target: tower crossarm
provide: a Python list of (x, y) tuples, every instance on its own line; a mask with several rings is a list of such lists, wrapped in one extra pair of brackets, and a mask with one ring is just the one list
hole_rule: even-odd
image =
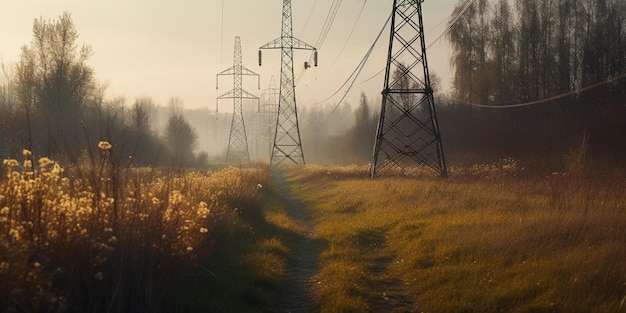
[(297, 38), (293, 37), (279, 37), (260, 47), (259, 49), (276, 49), (289, 48), (301, 50), (312, 50), (316, 51), (317, 49), (313, 46)]
[(237, 98), (259, 100), (259, 97), (245, 90), (241, 90), (241, 94), (240, 96), (236, 95), (236, 91), (235, 90), (231, 90), (217, 97), (218, 100), (229, 99)]
[(267, 43), (259, 48), (260, 49), (281, 49), (283, 48), (282, 41), (282, 37), (279, 37)]
[(240, 66), (241, 72), (242, 73), (238, 73), (237, 67), (233, 66), (221, 72), (216, 75), (216, 88), (219, 89), (219, 77), (222, 76), (231, 76), (236, 75), (249, 76), (253, 76), (257, 77), (258, 86), (258, 89), (260, 89), (260, 79), (258, 79), (260, 76), (259, 74), (252, 71), (244, 66)]
[[(236, 69), (235, 67), (231, 67), (217, 74), (218, 78), (220, 76), (228, 76), (237, 74)], [(241, 66), (241, 75), (256, 76), (257, 76), (258, 78), (259, 74), (252, 71), (244, 66)]]

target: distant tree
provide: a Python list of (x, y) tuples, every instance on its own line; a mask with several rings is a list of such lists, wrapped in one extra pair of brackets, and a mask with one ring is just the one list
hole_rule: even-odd
[(583, 84), (589, 84), (604, 80), (610, 77), (623, 73), (626, 68), (626, 5), (623, 1), (613, 0), (596, 0), (585, 6), (586, 10), (585, 21), (588, 32), (582, 47), (584, 54), (582, 62), (583, 80)]
[(184, 108), (184, 104), (183, 100), (177, 97), (173, 97), (168, 100), (167, 106), (170, 116), (175, 115), (179, 115), (183, 114)]
[(517, 38), (514, 28), (512, 12), (508, 0), (498, 0), (494, 7), (494, 11), (493, 18), (490, 24), (491, 33), (490, 40), (491, 59), (491, 63), (490, 70), (493, 74), (491, 78), (491, 94), (495, 104), (510, 103), (514, 95), (514, 81), (516, 65), (515, 42)]
[[(415, 80), (415, 76), (411, 73), (413, 69), (408, 67), (403, 63), (399, 63), (392, 75), (391, 80), (389, 84), (391, 89), (400, 90), (405, 90), (407, 91), (425, 87), (423, 86), (418, 86)], [(401, 93), (399, 97), (396, 100), (396, 104), (400, 110), (404, 111), (412, 109), (415, 104), (416, 98), (415, 94), (411, 93)]]
[(354, 118), (355, 122), (353, 127), (347, 132), (347, 136), (348, 156), (351, 162), (368, 162), (371, 157), (376, 134), (377, 118), (372, 116), (370, 107), (365, 93), (361, 93), (359, 105), (355, 111)]
[(77, 43), (78, 35), (69, 13), (64, 13), (56, 20), (45, 20), (41, 18), (35, 20), (33, 26), (33, 39), (30, 45), (22, 47), (21, 56), (15, 70), (15, 79), (17, 102), (21, 109), (31, 130), (32, 135), (25, 139), (27, 147), (39, 146), (48, 155), (54, 155), (70, 149), (77, 148), (79, 144), (77, 133), (81, 130), (81, 115), (87, 103), (92, 100), (93, 93), (96, 87), (93, 71), (86, 63), (91, 55), (91, 48), (86, 45), (78, 47)]
[[(482, 101), (488, 97), (489, 81), (489, 68), (483, 65), (486, 63), (488, 52), (487, 48), (489, 29), (487, 20), (488, 0), (479, 0), (473, 5), (471, 5), (458, 21), (452, 27), (447, 36), (452, 46), (453, 55), (451, 60), (454, 70), (454, 74), (452, 84), (458, 97), (467, 101)], [(462, 13), (467, 4), (467, 1), (459, 1), (451, 15), (455, 17)]]
[(10, 77), (11, 75), (3, 63), (1, 66), (0, 79), (0, 155), (7, 157), (12, 153), (16, 153), (20, 151), (15, 145), (15, 123), (11, 122), (16, 118), (15, 113), (15, 94), (11, 85), (11, 81)]
[[(166, 144), (169, 149), (173, 159), (174, 166), (181, 167), (191, 166), (194, 161), (194, 151), (196, 147), (198, 136), (196, 132), (184, 118), (182, 114), (182, 111), (172, 110), (166, 127), (164, 136)], [(172, 98), (169, 104), (176, 104), (172, 107), (179, 107), (176, 105), (183, 105), (179, 98)]]

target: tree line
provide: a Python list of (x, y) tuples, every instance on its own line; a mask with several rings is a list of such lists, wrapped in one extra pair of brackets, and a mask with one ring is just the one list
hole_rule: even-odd
[[(103, 141), (111, 142), (115, 159), (124, 165), (193, 167), (209, 165), (209, 161), (223, 163), (226, 149), (224, 137), (228, 132), (230, 118), (227, 114), (212, 112), (207, 109), (186, 110), (180, 98), (172, 97), (164, 107), (148, 97), (138, 98), (128, 106), (123, 98), (109, 98), (105, 96), (106, 86), (98, 83), (94, 69), (87, 64), (93, 52), (91, 46), (78, 43), (79, 35), (69, 13), (64, 13), (54, 20), (34, 19), (32, 41), (22, 47), (19, 60), (11, 67), (2, 66), (0, 81), (0, 153), (4, 158), (12, 157), (19, 158), (23, 148), (38, 156), (47, 156), (59, 161), (77, 164), (98, 158), (98, 142)], [(351, 161), (365, 163), (370, 160), (377, 117), (371, 111), (367, 98), (363, 93), (358, 109), (354, 111), (345, 103), (333, 115), (329, 113), (334, 104), (326, 108), (311, 106), (301, 108), (302, 130), (307, 160), (314, 163), (347, 163)], [(254, 158), (265, 159), (273, 138), (269, 132), (260, 140), (253, 136), (261, 136), (250, 129), (248, 139)], [(253, 113), (248, 112), (246, 124), (252, 129)], [(203, 151), (198, 151), (201, 136)]]
[(168, 103), (170, 114), (164, 133), (159, 135), (151, 128), (150, 117), (157, 105), (149, 98), (139, 98), (128, 108), (123, 98), (105, 99), (105, 87), (96, 81), (95, 72), (87, 63), (93, 52), (89, 45), (78, 45), (79, 36), (69, 13), (64, 13), (56, 20), (35, 19), (33, 26), (33, 37), (31, 43), (22, 47), (19, 60), (12, 69), (3, 65), (0, 83), (0, 153), (5, 157), (18, 156), (24, 148), (31, 151), (36, 155), (52, 157), (57, 160), (75, 163), (95, 158), (100, 140), (113, 143), (113, 151), (120, 160), (128, 158), (129, 164), (191, 166), (206, 159), (206, 156), (193, 154), (197, 143), (197, 133), (182, 116), (182, 100), (174, 97)]
[[(618, 0), (537, 0), (517, 1), (513, 6), (509, 0), (476, 0), (451, 29), (447, 36), (452, 46), (453, 83), (455, 96), (463, 100), (484, 104), (501, 104), (532, 101), (561, 94), (623, 74), (626, 70), (626, 2)], [(605, 87), (601, 92), (623, 90), (626, 84), (622, 81)], [(451, 15), (456, 16), (464, 10), (467, 1), (460, 1)]]
[[(499, 157), (511, 156), (530, 159), (549, 169), (568, 169), (568, 155), (584, 146), (587, 157), (618, 162), (626, 155), (623, 134), (626, 130), (626, 79), (612, 79), (626, 73), (626, 2), (619, 0), (531, 0), (519, 1), (497, 0), (477, 0), (468, 7), (468, 1), (459, 1), (451, 17), (463, 15), (446, 36), (451, 45), (452, 87), (449, 97), (441, 99), (440, 118), (445, 145), (456, 161), (474, 162), (476, 155)], [(471, 104), (497, 106), (538, 102), (534, 105), (505, 109), (479, 107)], [(557, 99), (542, 101), (560, 95), (566, 95)], [(587, 91), (586, 86), (596, 86)]]

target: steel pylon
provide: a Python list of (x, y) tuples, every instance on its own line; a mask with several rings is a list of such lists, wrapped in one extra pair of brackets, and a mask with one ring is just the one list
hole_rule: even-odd
[[(299, 127), (295, 91), (293, 64), (293, 49), (308, 50), (313, 50), (315, 53), (315, 66), (317, 66), (317, 52), (316, 48), (294, 37), (292, 29), (292, 19), (291, 0), (283, 0), (281, 36), (264, 45), (259, 48), (259, 65), (261, 65), (261, 49), (281, 49), (281, 65), (280, 90), (275, 132), (270, 164), (274, 166), (282, 163), (283, 161), (288, 160), (296, 164), (305, 164), (304, 156), (301, 143), (301, 139)], [(309, 64), (305, 63), (305, 69)]]
[[(216, 81), (216, 88), (219, 89), (219, 76), (233, 76), (233, 89), (217, 98), (217, 102), (222, 99), (233, 99), (233, 115), (231, 124), (227, 154), (227, 161), (232, 162), (246, 162), (250, 160), (243, 111), (243, 99), (259, 100), (259, 98), (242, 88), (242, 76), (246, 75), (259, 77), (258, 74), (248, 69), (242, 65), (241, 43), (239, 35), (235, 38), (233, 66), (217, 74)], [(260, 80), (259, 83), (258, 81), (260, 90)]]
[(261, 110), (262, 122), (260, 131), (261, 135), (264, 139), (264, 142), (268, 144), (267, 146), (268, 150), (266, 150), (268, 158), (271, 158), (273, 146), (273, 141), (275, 133), (279, 99), (279, 89), (276, 84), (274, 76), (271, 76), (268, 88), (263, 91), (260, 96), (261, 100)]
[(371, 177), (373, 178), (380, 174), (398, 172), (406, 174), (416, 174), (425, 169), (447, 178), (447, 172), (440, 133), (436, 116), (433, 92), (430, 81), (426, 53), (421, 4), (424, 0), (394, 0), (391, 26), (391, 30), (381, 109), (371, 166)]

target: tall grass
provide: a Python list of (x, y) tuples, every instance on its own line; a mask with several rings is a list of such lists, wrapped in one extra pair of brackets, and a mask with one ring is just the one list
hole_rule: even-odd
[(332, 175), (347, 170), (311, 168), (290, 173), (298, 198), (308, 204), (316, 224), (316, 237), (329, 243), (320, 256), (321, 269), (316, 277), (317, 285), (316, 295), (323, 312), (406, 312), (620, 312), (626, 309), (626, 181), (622, 174), (573, 175), (556, 173), (548, 176), (529, 176), (511, 159), (494, 164), (454, 170), (449, 180), (389, 177), (372, 180), (359, 179), (366, 174)]
[(30, 151), (24, 150), (23, 160), (4, 160), (2, 177), (0, 181), (0, 309), (4, 311), (73, 312), (189, 312), (199, 308), (189, 307), (202, 301), (193, 298), (207, 296), (191, 289), (202, 276), (197, 273), (206, 272), (215, 251), (243, 215), (260, 209), (261, 187), (269, 181), (267, 168), (255, 167), (244, 169), (231, 168), (207, 173), (191, 172), (183, 174), (154, 169), (123, 167), (113, 159), (109, 143), (100, 143), (100, 154), (87, 163), (65, 169), (54, 161), (44, 157), (35, 160)]

